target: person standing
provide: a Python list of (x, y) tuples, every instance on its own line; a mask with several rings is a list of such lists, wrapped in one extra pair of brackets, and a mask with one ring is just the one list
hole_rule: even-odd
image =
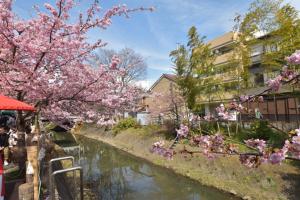
[(3, 163), (2, 165), (2, 160), (0, 157), (0, 200), (4, 200), (5, 190), (4, 174)]
[(258, 119), (263, 119), (263, 115), (262, 114), (257, 107), (256, 109), (255, 107), (255, 117)]
[(0, 147), (1, 151), (0, 160), (0, 200), (4, 200), (5, 188), (4, 177), (3, 160), (3, 156), (2, 156), (4, 152), (4, 146), (6, 138), (5, 127), (0, 127)]
[(7, 129), (9, 128), (5, 127), (0, 127), (0, 144), (1, 158), (4, 158), (4, 166), (8, 165), (8, 156), (9, 152), (8, 145), (9, 147), (8, 140), (8, 136), (7, 131), (8, 131)]

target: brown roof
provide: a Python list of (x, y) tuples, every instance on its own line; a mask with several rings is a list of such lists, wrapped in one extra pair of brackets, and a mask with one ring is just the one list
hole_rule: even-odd
[(162, 75), (168, 79), (173, 80), (171, 81), (176, 81), (176, 77), (178, 77), (174, 74), (164, 74)]
[(162, 74), (158, 80), (156, 80), (154, 84), (150, 87), (149, 91), (150, 91), (159, 83), (162, 78), (167, 78), (167, 79), (172, 81), (175, 82), (176, 81), (176, 77), (178, 77), (174, 74)]
[(236, 39), (236, 35), (235, 33), (231, 31), (232, 32), (225, 33), (225, 34), (214, 39), (209, 41), (208, 44), (210, 44), (210, 47), (213, 48), (219, 47), (227, 44), (232, 42)]

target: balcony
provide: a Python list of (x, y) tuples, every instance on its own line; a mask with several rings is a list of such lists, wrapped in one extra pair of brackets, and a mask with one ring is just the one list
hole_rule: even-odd
[(224, 54), (220, 55), (217, 55), (215, 60), (214, 63), (216, 65), (225, 63), (231, 60), (233, 57), (234, 56), (233, 51), (231, 51)]

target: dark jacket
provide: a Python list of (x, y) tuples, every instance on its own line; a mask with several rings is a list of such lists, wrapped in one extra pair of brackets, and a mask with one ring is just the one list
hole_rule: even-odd
[(9, 146), (8, 140), (9, 136), (8, 134), (4, 133), (2, 134), (0, 134), (0, 145), (1, 147), (5, 147)]

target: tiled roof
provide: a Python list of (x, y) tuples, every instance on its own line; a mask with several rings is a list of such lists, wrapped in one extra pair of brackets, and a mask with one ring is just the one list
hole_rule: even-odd
[(223, 45), (234, 41), (236, 38), (236, 34), (233, 32), (230, 32), (226, 33), (209, 41), (208, 43), (212, 49)]
[(160, 81), (161, 79), (165, 77), (166, 78), (174, 82), (176, 81), (176, 77), (178, 77), (174, 74), (162, 74), (158, 80), (156, 81), (155, 82), (150, 88), (149, 90), (151, 91)]
[(168, 79), (169, 79), (173, 81), (175, 81), (177, 76), (174, 74), (163, 74), (163, 76), (167, 78)]

